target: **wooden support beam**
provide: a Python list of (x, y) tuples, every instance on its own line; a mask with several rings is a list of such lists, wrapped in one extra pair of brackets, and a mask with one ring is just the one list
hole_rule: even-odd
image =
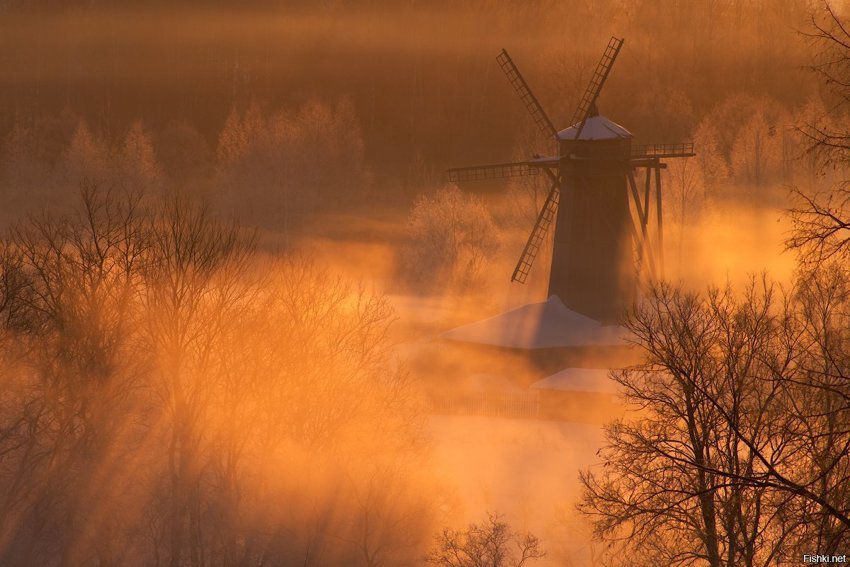
[(663, 227), (662, 204), (662, 196), (661, 171), (660, 167), (655, 167), (655, 174), (656, 194), (657, 214), (658, 238), (657, 242), (659, 258), (659, 266), (661, 279), (664, 277), (664, 263), (663, 240)]
[[(633, 171), (630, 171), (627, 176), (633, 198), (638, 214), (638, 218), (640, 225), (640, 234), (635, 226), (634, 217), (630, 225), (633, 237), (638, 245), (638, 262), (642, 265), (643, 259), (646, 258), (650, 273), (650, 279), (655, 279), (657, 275), (651, 239), (648, 230), (648, 220), (649, 196), (647, 193), (642, 206)], [(651, 179), (651, 176), (647, 176), (647, 180)]]
[(640, 198), (632, 170), (628, 172), (627, 177), (633, 200), (639, 216), (641, 226), (645, 227), (647, 223), (647, 215), (648, 211), (642, 206)]
[(668, 164), (663, 163), (659, 163), (658, 158), (632, 158), (629, 162), (630, 166), (634, 168), (642, 167), (651, 168), (655, 168), (666, 169)]
[(647, 168), (645, 177), (644, 198), (644, 209), (647, 213), (645, 221), (648, 221), (648, 211), (650, 204), (651, 173), (651, 169)]
[(638, 261), (641, 266), (644, 258), (646, 258), (650, 273), (651, 274), (650, 279), (654, 280), (657, 276), (656, 267), (648, 238), (642, 237), (635, 226), (634, 220), (632, 217), (632, 222), (628, 223), (634, 240), (638, 245)]

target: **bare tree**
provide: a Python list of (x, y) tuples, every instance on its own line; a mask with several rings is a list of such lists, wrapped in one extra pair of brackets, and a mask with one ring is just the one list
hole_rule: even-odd
[[(819, 50), (818, 60), (809, 67), (844, 104), (850, 102), (850, 29), (828, 0), (824, 0), (821, 9), (814, 12), (811, 17), (811, 31), (803, 33), (814, 47)], [(828, 123), (821, 122), (816, 118), (798, 129), (812, 144), (810, 149), (828, 157), (833, 162), (847, 162), (846, 150), (850, 145), (850, 133), (832, 129)]]
[(786, 248), (800, 252), (800, 260), (805, 265), (811, 267), (845, 256), (850, 248), (850, 189), (844, 182), (831, 191), (818, 193), (811, 195), (794, 187), (791, 192), (796, 196), (798, 204), (789, 210), (794, 230), (786, 242)]
[[(729, 174), (729, 166), (720, 141), (721, 134), (716, 124), (709, 116), (699, 123), (693, 134), (694, 143), (699, 149), (699, 153), (691, 160), (696, 162), (705, 189), (713, 188), (720, 182), (726, 179)], [(709, 195), (705, 195), (706, 200)]]
[(253, 237), (236, 226), (223, 223), (211, 215), (208, 209), (176, 197), (164, 203), (160, 211), (151, 218), (150, 237), (141, 301), (145, 316), (145, 338), (152, 354), (155, 388), (161, 397), (169, 432), (166, 439), (169, 487), (167, 523), (169, 564), (175, 567), (182, 565), (185, 551), (192, 566), (205, 564), (202, 517), (201, 478), (206, 465), (204, 451), (206, 441), (203, 424), (211, 392), (217, 379), (213, 355), (221, 345), (222, 332), (227, 322), (237, 317), (246, 300), (247, 290), (244, 279), (254, 247)]
[(521, 567), (545, 556), (545, 552), (541, 550), (539, 539), (531, 533), (519, 534), (511, 530), (508, 524), (503, 521), (500, 516), (490, 513), (483, 524), (472, 524), (464, 531), (445, 529), (436, 539), (435, 549), (426, 558), (428, 563), (442, 567)]
[[(640, 409), (640, 418), (615, 422), (605, 430), (608, 442), (601, 455), (606, 466), (600, 474), (590, 471), (581, 474), (585, 490), (581, 510), (593, 517), (597, 534), (605, 536), (627, 536), (637, 551), (660, 553), (668, 564), (689, 564), (702, 560), (713, 566), (769, 565), (774, 553), (763, 537), (774, 527), (782, 508), (768, 499), (763, 488), (743, 485), (729, 479), (754, 468), (755, 453), (738, 440), (732, 427), (746, 427), (760, 448), (770, 442), (773, 422), (764, 419), (769, 392), (764, 392), (755, 378), (763, 343), (771, 332), (768, 301), (752, 301), (737, 307), (727, 294), (714, 293), (705, 303), (691, 296), (662, 287), (626, 323), (647, 355), (647, 364), (615, 375), (623, 387), (626, 400)], [(708, 398), (729, 405), (729, 425)]]
[[(832, 190), (811, 193), (797, 189), (792, 190), (799, 201), (790, 211), (795, 228), (787, 243), (788, 249), (800, 250), (803, 263), (810, 267), (818, 265), (846, 253), (850, 239), (850, 213), (847, 208), (850, 195), (846, 181), (840, 181)], [(822, 9), (814, 13), (811, 18), (812, 31), (806, 34), (813, 45), (819, 49), (819, 60), (810, 67), (845, 105), (850, 99), (850, 33), (846, 24), (828, 1), (824, 1)], [(797, 129), (807, 143), (806, 153), (819, 158), (822, 167), (847, 163), (850, 149), (850, 132), (836, 128), (822, 116), (809, 116), (807, 122)]]
[(605, 468), (600, 472), (587, 471), (581, 475), (585, 490), (581, 509), (593, 518), (598, 535), (609, 538), (625, 537), (637, 550), (663, 552), (666, 562), (686, 565), (704, 560), (711, 565), (770, 565), (778, 559), (791, 557), (816, 541), (825, 554), (835, 552), (850, 539), (850, 504), (845, 487), (850, 478), (847, 379), (848, 352), (846, 274), (820, 272), (805, 282), (795, 292), (777, 301), (769, 284), (751, 285), (739, 300), (728, 290), (701, 297), (668, 287), (659, 288), (626, 322), (646, 356), (646, 364), (615, 374), (627, 400), (641, 410), (636, 419), (615, 422), (607, 430), (608, 443), (601, 454)]
[[(115, 560), (109, 539), (97, 540), (112, 529), (120, 507), (118, 500), (102, 491), (103, 461), (119, 457), (128, 447), (124, 443), (132, 428), (125, 417), (136, 401), (132, 393), (138, 375), (126, 360), (133, 347), (130, 330), (134, 314), (132, 298), (138, 282), (138, 265), (144, 250), (138, 196), (112, 197), (85, 183), (82, 192), (82, 206), (76, 215), (61, 217), (34, 217), (18, 226), (11, 237), (12, 256), (7, 258), (5, 281), (15, 292), (5, 306), (6, 332), (12, 332), (22, 355), (15, 367), (15, 382), (23, 389), (22, 408), (15, 415), (27, 425), (27, 435), (5, 461), (12, 464), (2, 520), (4, 533), (27, 526), (21, 519), (35, 513), (42, 521), (28, 524), (30, 545), (38, 547), (46, 536), (55, 543), (63, 565), (75, 564), (91, 552), (105, 565)], [(20, 538), (12, 548), (26, 544)], [(11, 527), (6, 520), (18, 523)]]
[(702, 176), (702, 170), (698, 167), (699, 163), (694, 163), (690, 160), (673, 160), (664, 171), (665, 181), (668, 189), (664, 197), (668, 202), (674, 221), (679, 227), (679, 240), (678, 261), (680, 271), (683, 265), (686, 234), (686, 228), (697, 221), (705, 206), (705, 180)]
[(781, 134), (783, 127), (782, 122), (775, 117), (768, 114), (768, 108), (756, 107), (753, 112), (739, 128), (732, 149), (731, 167), (736, 177), (742, 181), (754, 185), (764, 185), (777, 178), (781, 172), (782, 146)]

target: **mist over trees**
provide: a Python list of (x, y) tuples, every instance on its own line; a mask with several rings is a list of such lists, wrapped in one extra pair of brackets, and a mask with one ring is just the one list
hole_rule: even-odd
[[(462, 7), (438, 1), (390, 7), (382, 3), (327, 3), (318, 8), (295, 3), (272, 7), (260, 2), (233, 9), (184, 3), (185, 12), (169, 13), (154, 5), (64, 3), (66, 10), (40, 12), (14, 3), (2, 8), (0, 45), (9, 56), (12, 88), (0, 90), (0, 103), (13, 111), (0, 116), (0, 190), (5, 199), (5, 224), (47, 199), (57, 207), (70, 207), (81, 179), (164, 194), (176, 191), (206, 198), (217, 213), (284, 235), (285, 243), (317, 213), (347, 209), (408, 211), (438, 189), (440, 170), (450, 166), (508, 160), (548, 151), (495, 63), (493, 54), (507, 46), (559, 128), (568, 119), (609, 34), (625, 37), (627, 49), (600, 101), (600, 111), (635, 133), (636, 143), (695, 141), (698, 157), (665, 177), (667, 222), (683, 244), (695, 234), (687, 228), (726, 200), (776, 204), (784, 198), (783, 184), (823, 188), (844, 175), (844, 165), (825, 167), (822, 159), (807, 151), (806, 124), (835, 127), (850, 121), (830, 90), (821, 88), (801, 69), (816, 58), (819, 50), (802, 33), (819, 4), (807, 1), (674, 3), (669, 6), (640, 1), (502, 3), (480, 0)], [(511, 186), (515, 207), (505, 215), (490, 210), (498, 236), (527, 231), (549, 187), (536, 187), (531, 178)], [(471, 270), (480, 273), (508, 262), (487, 253)], [(40, 88), (46, 76), (58, 86)], [(47, 28), (51, 33), (24, 33)]]
[(358, 118), (350, 100), (342, 99), (333, 106), (312, 101), (293, 113), (277, 112), (268, 116), (254, 103), (243, 112), (232, 110), (219, 136), (217, 150), (216, 182), (220, 189), (225, 208), (256, 224), (286, 228), (305, 214), (315, 211), (328, 201), (353, 202), (364, 195), (367, 173), (364, 163), (364, 144)]
[(489, 260), (499, 249), (498, 229), (486, 207), (475, 195), (465, 193), (455, 186), (438, 189), (434, 194), (424, 194), (417, 197), (407, 221), (407, 241), (401, 253), (402, 260), (401, 275), (415, 289), (423, 290), (450, 289), (461, 291), (480, 283), (484, 275), (483, 270)]
[(665, 221), (683, 244), (700, 215), (730, 203), (781, 207), (789, 185), (798, 188), (789, 248), (801, 253), (800, 273), (789, 288), (758, 278), (747, 289), (717, 288), (701, 293), (666, 285), (656, 288), (626, 322), (647, 360), (615, 375), (638, 417), (608, 426), (602, 466), (584, 472), (581, 508), (624, 565), (769, 565), (810, 552), (843, 553), (850, 539), (848, 260), (848, 191), (847, 34), (840, 15), (811, 0), (670, 2), (636, 0), (499, 2), (243, 2), (113, 3), (44, 0), (0, 5), (0, 50), (4, 60), (0, 105), (0, 314), (0, 563), (11, 565), (480, 565), (531, 565), (543, 556), (543, 543), (495, 515), (463, 529), (441, 527), (440, 491), (429, 469), (421, 396), (393, 349), (389, 299), (343, 280), (330, 268), (266, 245), (268, 235), (307, 233), (321, 213), (389, 208), (406, 226), (394, 282), (416, 292), (487, 291), (489, 268), (512, 253), (504, 235), (529, 229), (549, 188), (542, 176), (512, 183), (503, 209), (492, 207), (488, 189), (439, 185), (444, 167), (530, 157), (548, 151), (493, 59), (500, 48), (507, 47), (558, 125), (564, 128), (609, 35), (626, 38), (625, 50), (599, 103), (601, 112), (636, 134), (635, 143), (695, 141), (697, 157), (672, 163), (664, 173)]
[(393, 316), (385, 300), (335, 281), (307, 261), (264, 259), (257, 254), (249, 231), (217, 219), (209, 210), (181, 199), (158, 200), (133, 192), (104, 192), (89, 184), (72, 214), (35, 216), (20, 223), (4, 241), (2, 282), (4, 386), (2, 402), (0, 556), (7, 565), (142, 564), (146, 565), (353, 564), (368, 556), (370, 565), (399, 561), (423, 545), (429, 526), (429, 503), (412, 489), (421, 441), (419, 409), (406, 375), (391, 356), (386, 330)]
[[(0, 106), (13, 110), (0, 117), (0, 135), (5, 137), (27, 120), (49, 163), (66, 147), (80, 120), (89, 126), (90, 136), (119, 148), (132, 124), (141, 119), (165, 174), (186, 182), (186, 171), (206, 164), (231, 129), (265, 121), (266, 139), (243, 160), (259, 160), (260, 185), (277, 189), (280, 166), (262, 165), (264, 158), (290, 144), (309, 146), (321, 130), (327, 137), (324, 148), (303, 157), (305, 172), (349, 158), (356, 183), (358, 162), (375, 176), (381, 199), (409, 204), (420, 188), (409, 176), (423, 163), (436, 172), (453, 165), (509, 159), (528, 119), (493, 59), (500, 48), (507, 46), (560, 128), (570, 116), (608, 35), (625, 36), (629, 55), (619, 62), (599, 106), (603, 113), (634, 132), (640, 142), (673, 142), (690, 139), (709, 116), (723, 139), (721, 154), (741, 179), (758, 184), (776, 178), (776, 147), (808, 101), (823, 99), (827, 110), (835, 112), (830, 95), (805, 78), (801, 67), (811, 62), (815, 52), (802, 35), (817, 1), (659, 3), (642, 1), (508, 3), (480, 0), (460, 6), (440, 1), (388, 6), (382, 2), (266, 5), (263, 1), (232, 9), (183, 3), (184, 11), (170, 13), (154, 5), (61, 2), (65, 10), (32, 10), (21, 4), (5, 5), (0, 45), (9, 58), (11, 87), (0, 92)], [(331, 176), (323, 181), (335, 199), (350, 194), (350, 186)], [(281, 131), (281, 114), (300, 125), (303, 135)], [(244, 206), (262, 210), (268, 197), (254, 196)], [(178, 158), (172, 144), (185, 142), (188, 156)], [(323, 121), (337, 121), (339, 130), (323, 129)], [(311, 189), (300, 185), (296, 195), (309, 194)], [(217, 169), (250, 165), (221, 163)], [(343, 153), (323, 151), (335, 146), (346, 149)], [(742, 153), (731, 152), (737, 139)], [(39, 87), (48, 79), (56, 88)]]

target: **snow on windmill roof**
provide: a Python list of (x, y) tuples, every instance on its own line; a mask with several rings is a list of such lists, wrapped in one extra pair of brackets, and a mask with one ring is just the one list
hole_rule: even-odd
[(553, 295), (546, 302), (527, 304), (487, 319), (452, 329), (440, 335), (443, 339), (509, 348), (530, 349), (587, 346), (616, 346), (625, 345), (626, 330), (618, 326), (604, 326), (592, 319), (567, 308), (557, 296)]
[[(621, 138), (632, 138), (633, 136), (628, 130), (605, 117), (600, 115), (596, 115), (587, 119), (579, 137), (580, 140), (605, 140)], [(561, 140), (573, 140), (578, 127), (578, 123), (558, 132), (558, 138)]]
[(529, 388), (541, 390), (575, 391), (582, 392), (591, 392), (609, 394), (618, 393), (618, 384), (609, 375), (609, 371), (604, 369), (574, 368), (567, 368), (552, 375), (546, 377), (532, 384)]

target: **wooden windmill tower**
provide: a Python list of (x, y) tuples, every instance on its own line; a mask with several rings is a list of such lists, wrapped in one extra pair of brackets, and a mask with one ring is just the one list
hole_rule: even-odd
[[(459, 182), (543, 174), (548, 176), (552, 185), (512, 276), (512, 282), (525, 282), (550, 226), (556, 224), (548, 294), (558, 296), (566, 307), (605, 323), (616, 322), (633, 299), (640, 281), (659, 277), (663, 271), (662, 230), (661, 169), (665, 168), (664, 159), (694, 156), (693, 143), (633, 145), (630, 131), (598, 114), (596, 103), (624, 40), (612, 37), (573, 116), (571, 126), (561, 131), (556, 129), (506, 51), (502, 51), (496, 59), (540, 129), (558, 142), (558, 156), (533, 158), (527, 161), (458, 168), (447, 170), (448, 181)], [(655, 228), (650, 228), (650, 217), (655, 207)]]

